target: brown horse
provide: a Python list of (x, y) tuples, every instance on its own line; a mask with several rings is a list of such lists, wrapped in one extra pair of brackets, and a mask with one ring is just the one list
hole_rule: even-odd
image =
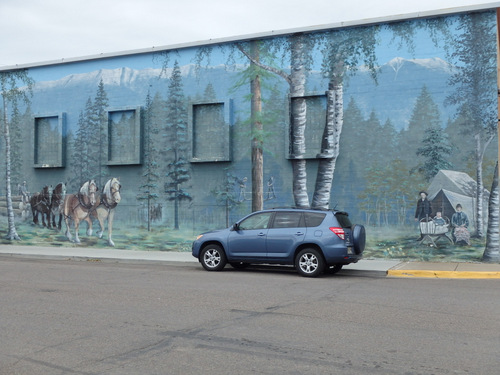
[(117, 178), (110, 178), (105, 185), (95, 209), (90, 214), (99, 221), (100, 229), (97, 233), (98, 237), (101, 239), (105, 228), (104, 223), (106, 220), (108, 224), (108, 244), (111, 246), (116, 246), (112, 240), (112, 227), (115, 209), (118, 204), (121, 200), (120, 190), (121, 188), (121, 184)]
[[(63, 205), (64, 199), (66, 195), (66, 187), (65, 183), (59, 183), (53, 190), (52, 192), (50, 206), (50, 219), (52, 223), (53, 228), (61, 229), (61, 225), (63, 214)], [(59, 215), (57, 226), (56, 225), (56, 216)]]
[(66, 227), (66, 235), (69, 240), (72, 241), (72, 237), (70, 230), (69, 219), (72, 219), (74, 223), (75, 235), (74, 243), (80, 243), (78, 234), (79, 230), (79, 225), (82, 220), (87, 221), (88, 225), (87, 235), (92, 235), (92, 226), (90, 217), (90, 213), (95, 207), (97, 199), (96, 198), (98, 188), (94, 180), (89, 180), (81, 186), (79, 193), (66, 195), (63, 205), (63, 211)]
[[(33, 223), (38, 225), (38, 214), (41, 213), (43, 227), (49, 226), (47, 227), (51, 228), (50, 217), (50, 201), (49, 186), (45, 186), (41, 192), (34, 193), (30, 200), (30, 204), (32, 212), (33, 218)], [(47, 218), (47, 223), (46, 225), (45, 218)]]

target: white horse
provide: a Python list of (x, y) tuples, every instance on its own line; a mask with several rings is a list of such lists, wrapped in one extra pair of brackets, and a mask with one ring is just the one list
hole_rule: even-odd
[(100, 230), (96, 233), (101, 239), (105, 228), (104, 223), (106, 220), (108, 224), (108, 244), (111, 246), (116, 246), (112, 240), (112, 226), (116, 207), (121, 200), (120, 192), (121, 186), (118, 178), (110, 178), (103, 188), (102, 193), (98, 200), (98, 204), (94, 210), (92, 210), (91, 215), (99, 220)]
[(90, 180), (83, 184), (78, 194), (70, 194), (65, 196), (63, 207), (63, 213), (66, 226), (66, 236), (71, 242), (72, 238), (70, 231), (69, 219), (74, 220), (75, 238), (74, 243), (80, 243), (78, 234), (80, 221), (85, 220), (89, 224), (87, 232), (89, 236), (92, 234), (92, 229), (90, 217), (89, 218), (90, 213), (94, 208), (97, 200), (96, 195), (98, 188), (94, 180)]

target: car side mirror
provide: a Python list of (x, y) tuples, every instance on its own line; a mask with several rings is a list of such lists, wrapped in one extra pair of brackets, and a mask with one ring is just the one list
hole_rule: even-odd
[(238, 223), (234, 223), (232, 227), (232, 228), (234, 231), (238, 231), (239, 230), (239, 226)]

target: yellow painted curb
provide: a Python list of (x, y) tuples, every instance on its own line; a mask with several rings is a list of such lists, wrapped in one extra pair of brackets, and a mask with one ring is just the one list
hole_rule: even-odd
[(411, 277), (434, 278), (446, 278), (479, 279), (500, 279), (500, 272), (485, 272), (463, 271), (443, 271), (421, 270), (387, 270), (387, 276), (398, 277)]

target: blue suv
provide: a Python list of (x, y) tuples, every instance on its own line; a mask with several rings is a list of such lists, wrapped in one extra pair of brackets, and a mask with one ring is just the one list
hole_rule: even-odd
[(200, 234), (192, 245), (192, 255), (199, 260), (204, 268), (209, 271), (221, 271), (228, 263), (235, 268), (244, 268), (251, 264), (271, 264), (294, 265), (299, 274), (306, 277), (316, 277), (328, 269), (332, 273), (338, 272), (345, 265), (361, 260), (365, 245), (365, 228), (361, 225), (352, 225), (346, 212), (330, 210), (294, 209), (270, 209), (255, 212), (243, 218), (228, 228)]

